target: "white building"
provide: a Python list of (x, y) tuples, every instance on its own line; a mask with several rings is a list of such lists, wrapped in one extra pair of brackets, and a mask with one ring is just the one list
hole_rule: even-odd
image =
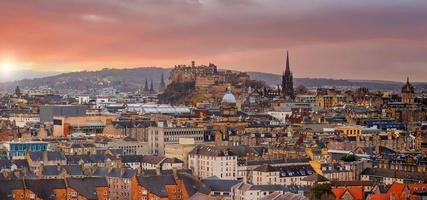
[(257, 200), (262, 198), (270, 194), (275, 192), (276, 193), (283, 194), (284, 187), (281, 185), (253, 185), (246, 183), (240, 183), (233, 186), (232, 185), (231, 194), (231, 199), (236, 200)]
[(213, 146), (198, 145), (189, 153), (188, 157), (189, 167), (193, 172), (194, 175), (202, 179), (209, 177), (215, 176), (221, 179), (232, 180), (237, 180), (237, 155), (233, 152), (229, 150), (220, 148)]
[(14, 114), (9, 117), (10, 122), (11, 121), (15, 121), (16, 126), (20, 127), (21, 128), (26, 127), (24, 126), (28, 123), (36, 123), (40, 122), (40, 118), (38, 114), (33, 114), (27, 113), (25, 114)]
[(253, 170), (250, 174), (250, 182), (256, 185), (296, 185), (300, 186), (309, 185), (309, 183), (303, 179), (313, 174), (315, 170), (309, 165), (287, 166), (278, 167), (274, 167), (269, 165), (263, 165)]

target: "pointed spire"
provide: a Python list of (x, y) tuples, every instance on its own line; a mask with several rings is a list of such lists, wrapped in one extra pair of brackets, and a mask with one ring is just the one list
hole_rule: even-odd
[(146, 78), (145, 83), (144, 91), (148, 91), (149, 90), (148, 85), (148, 81)]
[(285, 72), (290, 72), (289, 56), (289, 54), (287, 50), (286, 57), (286, 67)]
[(161, 73), (161, 77), (160, 88), (159, 86), (160, 90), (163, 90), (164, 89), (166, 85), (165, 86), (164, 75), (165, 74)]
[(154, 91), (153, 82), (153, 80), (151, 78), (150, 91), (153, 92)]
[(407, 76), (407, 82), (409, 85), (409, 76)]

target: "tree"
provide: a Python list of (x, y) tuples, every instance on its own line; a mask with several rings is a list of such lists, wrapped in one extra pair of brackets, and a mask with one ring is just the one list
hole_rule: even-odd
[(332, 188), (331, 184), (327, 183), (325, 184), (317, 184), (313, 185), (310, 189), (310, 199), (313, 200), (324, 200), (335, 199), (333, 194), (332, 192)]
[(346, 155), (340, 158), (342, 159), (339, 159), (345, 162), (352, 162), (356, 161), (356, 156), (352, 154), (347, 154), (349, 155)]
[(296, 89), (296, 94), (306, 94), (308, 91), (306, 87), (302, 85), (299, 85)]

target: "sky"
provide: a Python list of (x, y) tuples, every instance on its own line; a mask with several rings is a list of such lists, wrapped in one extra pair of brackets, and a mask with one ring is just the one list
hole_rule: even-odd
[(0, 62), (3, 73), (11, 76), (22, 70), (49, 72), (62, 71), (95, 70), (106, 68), (117, 68), (151, 66), (168, 67), (178, 64), (189, 64), (193, 60), (200, 64), (214, 63), (221, 68), (248, 71), (282, 73), (285, 61), (285, 54), (288, 50), (291, 58), (291, 69), (296, 77), (405, 81), (408, 75), (413, 81), (427, 81), (427, 0), (421, 0), (223, 0), (36, 0), (30, 1), (0, 0)]

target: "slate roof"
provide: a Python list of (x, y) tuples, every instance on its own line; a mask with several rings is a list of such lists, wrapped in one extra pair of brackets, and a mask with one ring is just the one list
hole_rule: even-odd
[(243, 181), (235, 180), (228, 180), (220, 179), (216, 178), (216, 179), (209, 178), (207, 179), (202, 180), (203, 183), (208, 186), (211, 190), (211, 191), (220, 192), (231, 192), (231, 187), (237, 184), (242, 182)]
[(209, 194), (210, 194), (211, 190), (209, 187), (194, 176), (188, 173), (184, 172), (177, 172), (179, 179), (183, 180), (184, 184), (185, 187), (190, 197), (196, 194), (196, 193)]
[(311, 187), (312, 186), (308, 186), (292, 185), (284, 185), (283, 191), (286, 192), (294, 193), (297, 194), (301, 191), (305, 193), (303, 194), (308, 194)]
[(125, 156), (121, 156), (121, 162), (124, 163), (136, 163), (134, 162), (142, 163), (144, 160), (144, 156), (142, 155), (123, 155)]
[(81, 165), (67, 165), (63, 166), (63, 167), (67, 173), (68, 174), (72, 176), (82, 176), (84, 175), (83, 170)]
[(97, 177), (106, 177), (109, 173), (109, 168), (105, 167), (97, 167), (93, 173), (92, 176)]
[(29, 166), (27, 160), (23, 159), (16, 160), (2, 159), (0, 161), (0, 169), (10, 169), (13, 164), (15, 164), (17, 168), (28, 168)]
[(282, 194), (279, 192), (274, 192), (270, 194), (261, 198), (260, 200), (309, 200), (305, 196), (293, 193), (288, 192), (283, 194)]
[(280, 177), (287, 177), (304, 176), (308, 176), (314, 173), (314, 169), (309, 165), (287, 166), (276, 167), (269, 165), (263, 165), (254, 169), (254, 171), (269, 172), (280, 172)]
[(46, 200), (51, 199), (55, 199), (55, 196), (54, 189), (65, 189), (66, 187), (65, 181), (62, 179), (39, 179), (35, 180), (25, 180), (25, 186), (33, 192), (39, 197)]
[(176, 163), (185, 163), (183, 161), (177, 158), (167, 158), (161, 163), (173, 163), (171, 164)]
[(55, 161), (66, 160), (65, 154), (63, 152), (55, 151), (32, 151), (34, 152), (29, 152), (29, 157), (30, 155), (31, 160), (36, 161), (42, 161), (46, 159), (49, 161)]
[(67, 164), (79, 164), (80, 159), (81, 160), (85, 162), (83, 163), (104, 163), (108, 160), (106, 159), (115, 160), (117, 159), (115, 157), (108, 154), (97, 154), (95, 155), (68, 155), (66, 156), (67, 162)]
[(195, 155), (214, 156), (236, 156), (237, 154), (232, 151), (228, 149), (223, 149), (213, 146), (197, 145), (193, 150), (188, 153), (191, 155)]
[(112, 168), (107, 176), (110, 177), (120, 178), (121, 176), (121, 169), (119, 168)]
[(281, 191), (283, 190), (283, 186), (281, 185), (252, 185), (250, 188), (250, 190), (254, 190), (267, 191), (272, 192), (277, 191)]
[(0, 199), (9, 200), (13, 200), (11, 191), (14, 189), (17, 189), (24, 188), (24, 182), (21, 180), (0, 180)]
[(62, 170), (63, 169), (59, 166), (43, 166), (43, 174), (46, 176), (56, 176), (60, 174)]
[(161, 163), (166, 157), (162, 156), (151, 155), (147, 155), (143, 157), (143, 161), (144, 163), (148, 163), (156, 165)]
[(296, 158), (278, 159), (270, 159), (266, 160), (262, 159), (256, 160), (248, 160), (239, 162), (239, 165), (243, 165), (252, 166), (256, 165), (273, 164), (281, 164), (302, 163), (306, 163), (308, 164), (310, 160), (310, 158), (306, 157), (300, 157)]
[(427, 182), (427, 174), (425, 173), (411, 172), (397, 170), (378, 168), (367, 168), (363, 171), (362, 171), (361, 175), (377, 176), (382, 177), (394, 177), (407, 180), (412, 180), (421, 181), (425, 183)]
[(315, 173), (312, 174), (302, 179), (304, 181), (310, 181), (316, 183), (321, 182), (325, 182), (330, 181), (327, 178), (319, 174)]
[(143, 128), (156, 125), (154, 121), (142, 120), (120, 120), (118, 121), (114, 121), (112, 122), (114, 127), (119, 128)]
[(167, 197), (168, 195), (165, 185), (176, 185), (176, 182), (172, 175), (161, 175), (159, 176), (139, 176), (137, 177), (138, 183), (148, 190), (152, 193), (153, 193), (157, 196), (162, 197)]
[(329, 173), (338, 172), (351, 171), (346, 169), (344, 169), (346, 168), (338, 163), (328, 163), (326, 164), (321, 164), (321, 169), (323, 173)]
[(97, 178), (92, 177), (88, 178), (68, 178), (67, 181), (69, 187), (70, 187), (83, 196), (89, 200), (97, 200), (98, 198), (97, 194), (96, 193), (96, 188), (99, 187), (108, 187), (108, 183), (106, 179), (104, 178)]
[(35, 176), (32, 172), (28, 171), (19, 170), (19, 172), (20, 173), (16, 174), (12, 171), (8, 171), (6, 175), (2, 173), (0, 173), (0, 180), (16, 180), (25, 178), (26, 179), (32, 179), (36, 178), (36, 174)]
[(132, 169), (126, 168), (113, 168), (101, 167), (97, 167), (94, 171), (92, 175), (92, 176), (97, 177), (105, 177), (124, 178), (128, 178), (128, 179), (136, 175), (137, 173), (137, 171)]

